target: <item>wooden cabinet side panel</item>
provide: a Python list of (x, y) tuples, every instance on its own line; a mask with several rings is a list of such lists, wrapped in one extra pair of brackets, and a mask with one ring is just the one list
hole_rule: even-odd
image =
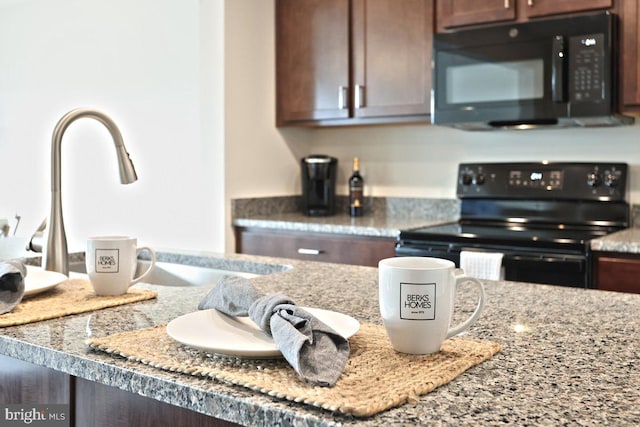
[(69, 375), (44, 367), (5, 356), (0, 354), (0, 402), (7, 404), (71, 404), (71, 381)]
[(622, 0), (620, 19), (620, 34), (621, 58), (620, 62), (621, 66), (621, 79), (620, 89), (622, 93), (620, 99), (624, 107), (636, 107), (640, 106), (640, 93), (638, 81), (640, 83), (640, 68), (637, 63), (640, 57), (640, 7), (637, 0)]
[[(349, 116), (349, 108), (341, 108), (339, 104), (339, 88), (343, 87), (348, 91), (349, 83), (349, 0), (276, 0), (276, 125), (282, 125), (298, 121), (345, 118)], [(348, 104), (347, 98), (344, 105)]]
[(596, 259), (595, 272), (595, 286), (597, 289), (633, 293), (640, 293), (640, 257), (617, 257), (599, 256)]

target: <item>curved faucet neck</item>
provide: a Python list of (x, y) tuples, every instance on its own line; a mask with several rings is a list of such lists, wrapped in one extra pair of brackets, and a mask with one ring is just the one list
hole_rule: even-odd
[(108, 116), (100, 111), (88, 109), (74, 109), (63, 116), (56, 125), (52, 136), (51, 195), (51, 211), (49, 220), (46, 250), (44, 254), (43, 266), (46, 270), (57, 271), (68, 276), (68, 252), (62, 212), (61, 193), (61, 145), (64, 134), (69, 125), (79, 118), (87, 117), (92, 118), (102, 123), (107, 129), (111, 135), (115, 144), (118, 159), (120, 179), (123, 184), (131, 183), (137, 180), (137, 175), (127, 152), (120, 132), (114, 121)]
[[(92, 118), (98, 121), (104, 125), (112, 136), (118, 155), (119, 163), (122, 163), (120, 157), (123, 150), (127, 155), (122, 136), (119, 129), (113, 120), (108, 116), (102, 112), (96, 110), (82, 109), (75, 109), (67, 113), (59, 120), (54, 129), (52, 137), (52, 155), (51, 186), (52, 191), (59, 191), (61, 187), (61, 145), (64, 134), (71, 123), (81, 118), (86, 117)], [(135, 171), (131, 166), (132, 173), (127, 172), (130, 176), (123, 177), (123, 168), (120, 167), (121, 180), (124, 184), (134, 182), (137, 178)]]

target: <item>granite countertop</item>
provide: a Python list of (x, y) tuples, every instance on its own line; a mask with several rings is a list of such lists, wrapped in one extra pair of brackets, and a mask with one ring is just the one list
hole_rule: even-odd
[(590, 246), (592, 250), (596, 251), (625, 253), (632, 254), (640, 254), (640, 228), (629, 228), (618, 232), (610, 234), (601, 238), (595, 239), (590, 242)]
[(297, 196), (285, 196), (249, 199), (237, 199), (232, 201), (232, 222), (234, 226), (265, 228), (290, 231), (312, 232), (395, 238), (402, 230), (446, 223), (456, 221), (459, 216), (459, 202), (454, 199), (386, 198), (367, 198), (365, 206), (365, 214), (360, 217), (350, 217), (347, 213), (346, 197), (338, 196), (336, 215), (311, 217), (303, 214)]
[[(487, 301), (484, 313), (468, 333), (469, 337), (494, 341), (502, 345), (502, 351), (489, 360), (468, 370), (452, 381), (410, 403), (365, 419), (343, 416), (302, 404), (279, 399), (241, 387), (176, 373), (167, 372), (104, 353), (89, 351), (85, 343), (86, 339), (165, 323), (183, 314), (191, 312), (212, 286), (187, 287), (142, 286), (158, 290), (158, 299), (21, 326), (0, 329), (0, 353), (230, 421), (248, 425), (287, 425), (298, 426), (363, 425), (636, 425), (640, 424), (640, 377), (637, 372), (640, 355), (640, 295), (502, 281), (485, 281)], [(159, 260), (220, 268), (269, 273), (252, 279), (262, 291), (287, 293), (300, 304), (348, 313), (362, 322), (380, 323), (377, 300), (377, 269), (373, 268), (239, 255), (186, 254), (160, 251)], [(458, 317), (466, 316), (475, 303), (472, 288), (459, 290)]]
[[(297, 196), (283, 196), (262, 198), (236, 199), (232, 201), (232, 225), (242, 227), (253, 227), (295, 231), (387, 237), (396, 238), (401, 230), (406, 230), (458, 221), (460, 213), (459, 201), (455, 199), (390, 198), (384, 197), (367, 199), (364, 216), (353, 218), (347, 215), (346, 199), (340, 196), (336, 215), (324, 217), (309, 217), (302, 213)], [(590, 241), (591, 250), (602, 251), (640, 254), (640, 228), (633, 227)], [(640, 207), (634, 206), (632, 211), (635, 225), (640, 221)]]

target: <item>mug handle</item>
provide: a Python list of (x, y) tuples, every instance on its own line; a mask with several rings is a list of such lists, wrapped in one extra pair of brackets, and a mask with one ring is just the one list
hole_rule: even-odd
[(477, 319), (480, 315), (483, 309), (485, 297), (485, 292), (484, 287), (481, 281), (475, 278), (468, 276), (464, 274), (458, 274), (456, 278), (456, 289), (460, 283), (467, 282), (473, 282), (479, 286), (480, 292), (478, 304), (474, 312), (467, 320), (460, 324), (454, 327), (449, 329), (446, 336), (446, 339), (450, 338), (464, 331), (470, 327)]
[(151, 248), (147, 246), (142, 246), (136, 249), (136, 257), (144, 250), (148, 251), (150, 253), (151, 259), (151, 263), (147, 269), (146, 271), (136, 278), (133, 279), (130, 286), (138, 282), (143, 279), (143, 278), (149, 274), (156, 262), (156, 256), (155, 251)]

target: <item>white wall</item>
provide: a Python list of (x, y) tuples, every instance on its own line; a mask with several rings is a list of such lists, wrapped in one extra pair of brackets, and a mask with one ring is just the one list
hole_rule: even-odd
[[(225, 6), (225, 184), (228, 213), (230, 199), (235, 198), (300, 194), (299, 159), (309, 153), (311, 131), (304, 129), (275, 129), (275, 57), (274, 0), (226, 0)], [(226, 250), (234, 250), (231, 224), (227, 215), (226, 229), (227, 235)]]
[(139, 181), (129, 186), (119, 185), (115, 152), (110, 136), (97, 121), (82, 119), (72, 124), (64, 137), (62, 147), (62, 183), (63, 205), (70, 250), (82, 250), (87, 235), (124, 233), (138, 236), (140, 241), (156, 246), (217, 250), (224, 249), (223, 128), (223, 18), (224, 4), (222, 0), (110, 0), (0, 0), (0, 181), (2, 185), (0, 217), (12, 217), (17, 211), (23, 218), (18, 234), (29, 235), (49, 212), (51, 134), (58, 118), (75, 107), (97, 107), (111, 116), (119, 126), (139, 176)]
[(342, 186), (336, 191), (347, 194), (346, 180), (350, 173), (351, 157), (359, 155), (363, 175), (367, 184), (365, 190), (369, 195), (382, 196), (389, 195), (413, 197), (439, 197), (454, 198), (458, 164), (462, 162), (559, 161), (591, 161), (628, 162), (631, 168), (629, 201), (640, 204), (640, 126), (636, 125), (627, 127), (549, 130), (468, 132), (436, 126), (421, 125), (417, 126), (398, 126), (320, 129), (313, 133), (312, 150), (333, 154), (339, 159)]

